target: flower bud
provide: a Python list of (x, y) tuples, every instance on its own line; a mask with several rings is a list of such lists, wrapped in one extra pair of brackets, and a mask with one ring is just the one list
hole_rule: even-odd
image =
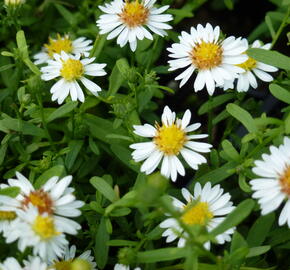
[(124, 264), (122, 265), (127, 265), (134, 264), (136, 260), (136, 250), (135, 252), (132, 248), (126, 247), (121, 249), (120, 249), (118, 253), (118, 259), (119, 263)]
[(70, 270), (91, 270), (92, 268), (89, 262), (86, 260), (78, 258), (79, 259), (76, 259), (71, 263)]

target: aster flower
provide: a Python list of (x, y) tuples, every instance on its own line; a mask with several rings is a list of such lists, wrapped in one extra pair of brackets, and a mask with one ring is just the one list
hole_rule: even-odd
[(69, 269), (71, 269), (72, 264), (76, 262), (76, 260), (77, 260), (84, 264), (88, 266), (88, 267), (84, 269), (91, 270), (96, 270), (96, 263), (94, 262), (94, 258), (95, 257), (91, 256), (91, 252), (90, 250), (86, 251), (76, 258), (76, 246), (74, 245), (69, 248), (69, 247), (66, 248), (65, 253), (61, 258), (54, 261), (51, 267), (52, 267), (56, 270), (63, 270), (65, 266)]
[[(14, 257), (9, 257), (2, 263), (0, 263), (0, 269), (3, 270), (47, 270), (48, 268), (46, 264), (47, 263), (42, 262), (40, 258), (38, 257), (31, 257), (29, 261), (25, 261), (25, 267), (23, 268)], [(54, 270), (56, 269), (50, 268), (50, 270)]]
[(8, 179), (9, 187), (19, 187), (21, 191), (19, 195), (16, 198), (0, 195), (0, 211), (18, 213), (17, 210), (22, 209), (26, 209), (30, 204), (36, 208), (40, 214), (44, 214), (53, 215), (57, 222), (65, 224), (65, 232), (71, 234), (76, 234), (80, 227), (78, 223), (68, 218), (79, 216), (82, 212), (78, 209), (84, 205), (83, 201), (76, 200), (75, 196), (73, 195), (74, 189), (69, 187), (72, 180), (72, 176), (67, 176), (61, 179), (55, 176), (51, 178), (40, 188), (36, 190), (32, 185), (28, 179), (18, 172), (16, 172), (17, 179)]
[(35, 62), (34, 62), (36, 65), (45, 63), (49, 60), (53, 59), (54, 54), (59, 54), (63, 51), (68, 54), (72, 55), (76, 55), (80, 54), (86, 56), (84, 57), (89, 57), (89, 52), (92, 48), (94, 46), (91, 46), (92, 40), (88, 40), (84, 37), (77, 38), (76, 40), (72, 40), (68, 35), (61, 36), (58, 34), (56, 39), (49, 37), (49, 41), (48, 44), (44, 44), (44, 46), (40, 52), (34, 55)]
[(290, 199), (289, 201), (290, 193), (290, 139), (285, 136), (283, 144), (278, 147), (270, 146), (270, 154), (262, 154), (262, 160), (255, 160), (255, 167), (251, 170), (259, 177), (250, 181), (251, 187), (254, 192), (252, 196), (253, 198), (257, 199), (260, 206), (262, 215), (266, 215), (274, 211), (279, 208), (281, 204), (285, 201), (283, 208), (279, 217), (278, 224), (281, 226), (287, 224), (290, 229)]
[[(129, 266), (120, 264), (117, 264), (114, 266), (114, 270), (130, 270), (130, 267)], [(141, 268), (139, 267), (135, 268), (133, 269), (135, 270), (141, 270)]]
[(184, 85), (192, 75), (194, 71), (197, 71), (197, 76), (194, 83), (194, 92), (201, 91), (205, 86), (210, 96), (213, 94), (216, 86), (222, 86), (226, 80), (234, 80), (238, 73), (244, 72), (243, 68), (236, 66), (248, 60), (247, 55), (243, 54), (248, 48), (248, 44), (245, 39), (237, 38), (231, 36), (225, 39), (221, 39), (220, 30), (219, 26), (213, 28), (211, 24), (207, 23), (205, 28), (199, 23), (196, 28), (192, 27), (189, 33), (183, 31), (179, 37), (180, 43), (174, 43), (171, 47), (167, 49), (171, 54), (168, 55), (175, 60), (169, 60), (168, 62), (170, 66), (169, 70), (171, 71), (186, 67), (186, 70), (176, 77), (175, 80), (181, 80), (180, 87)]
[(48, 81), (60, 77), (60, 79), (54, 84), (50, 90), (52, 94), (52, 101), (58, 100), (58, 104), (64, 103), (63, 102), (68, 95), (70, 95), (73, 101), (80, 100), (78, 101), (84, 102), (84, 95), (82, 90), (78, 82), (79, 79), (85, 87), (94, 95), (97, 96), (99, 91), (102, 89), (95, 83), (91, 80), (87, 79), (85, 75), (92, 76), (102, 76), (106, 75), (104, 68), (107, 64), (96, 64), (98, 63), (91, 64), (96, 58), (88, 58), (80, 59), (80, 55), (74, 56), (70, 56), (62, 51), (60, 55), (54, 53), (54, 60), (48, 60), (48, 65), (40, 69), (42, 73), (41, 78), (46, 81)]
[[(238, 66), (242, 68), (246, 71), (245, 72), (238, 74), (237, 83), (237, 91), (240, 92), (244, 92), (248, 91), (250, 86), (255, 89), (257, 88), (258, 84), (256, 79), (254, 75), (255, 75), (261, 80), (267, 82), (271, 82), (274, 78), (266, 72), (275, 72), (279, 70), (277, 68), (270, 65), (259, 62), (254, 59), (250, 57), (249, 56), (248, 60), (238, 65)], [(263, 49), (268, 50), (270, 49), (271, 45), (270, 43), (264, 45), (263, 46), (259, 40), (257, 40), (249, 47), (254, 48), (259, 48)]]
[(185, 170), (178, 156), (180, 154), (192, 169), (198, 170), (198, 165), (206, 162), (205, 158), (197, 152), (205, 153), (210, 152), (211, 145), (207, 143), (196, 142), (191, 140), (204, 138), (208, 136), (207, 134), (191, 135), (187, 134), (198, 129), (201, 125), (197, 123), (189, 125), (191, 116), (191, 112), (187, 110), (182, 119), (176, 118), (176, 114), (170, 110), (168, 106), (166, 106), (161, 117), (162, 121), (161, 127), (158, 123), (154, 127), (149, 124), (132, 126), (134, 127), (134, 133), (143, 137), (153, 138), (151, 142), (136, 143), (129, 146), (131, 148), (136, 150), (131, 155), (136, 162), (145, 161), (141, 167), (141, 172), (145, 172), (147, 174), (151, 174), (157, 167), (163, 158), (161, 169), (161, 174), (175, 182), (178, 174), (185, 176)]
[(165, 36), (166, 34), (165, 30), (173, 28), (166, 23), (173, 19), (172, 15), (162, 13), (169, 8), (169, 6), (165, 6), (158, 8), (154, 7), (156, 0), (136, 0), (132, 1), (114, 0), (109, 4), (105, 4), (105, 6), (98, 6), (105, 14), (101, 15), (97, 22), (97, 24), (100, 29), (100, 34), (105, 34), (110, 33), (107, 37), (108, 40), (112, 39), (118, 36), (117, 40), (117, 44), (123, 47), (129, 42), (131, 50), (135, 52), (137, 45), (137, 41), (145, 38), (153, 40), (152, 34), (147, 29), (147, 28), (158, 35)]
[[(218, 185), (212, 187), (210, 182), (207, 182), (203, 188), (199, 183), (196, 183), (194, 189), (194, 196), (186, 189), (182, 187), (182, 194), (187, 203), (185, 204), (172, 196), (173, 206), (181, 213), (181, 221), (187, 225), (200, 225), (205, 226), (209, 233), (210, 232), (225, 220), (225, 215), (229, 214), (234, 208), (233, 203), (230, 201), (231, 197), (229, 193), (224, 193), (224, 190)], [(182, 247), (185, 245), (188, 235), (183, 230), (179, 223), (175, 218), (169, 217), (160, 224), (160, 227), (166, 229), (161, 236), (166, 237), (166, 242), (171, 242), (180, 237), (178, 243), (178, 247)], [(230, 235), (234, 233), (234, 227), (215, 237), (218, 244), (223, 244), (227, 241), (232, 240)], [(205, 242), (205, 248), (210, 249), (210, 242)]]
[(43, 260), (48, 261), (52, 261), (57, 257), (61, 257), (64, 253), (68, 242), (65, 237), (64, 233), (71, 224), (67, 224), (65, 219), (61, 221), (46, 213), (40, 214), (37, 208), (29, 204), (28, 208), (24, 210), (17, 210), (17, 212), (19, 219), (11, 224), (10, 230), (6, 232), (6, 242), (11, 243), (18, 239), (18, 249), (23, 253), (26, 247), (33, 247), (33, 255), (39, 255)]

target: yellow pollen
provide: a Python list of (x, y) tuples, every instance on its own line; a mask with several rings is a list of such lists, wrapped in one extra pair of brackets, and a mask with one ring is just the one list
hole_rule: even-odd
[(256, 67), (257, 63), (255, 59), (254, 61), (254, 59), (250, 57), (247, 59), (248, 60), (242, 63), (237, 65), (237, 66), (242, 68), (246, 70), (247, 71), (251, 70)]
[(49, 38), (49, 43), (44, 45), (45, 47), (48, 51), (48, 55), (52, 58), (54, 53), (59, 54), (63, 51), (67, 53), (71, 53), (73, 49), (72, 44), (72, 42), (67, 36), (63, 37), (61, 37), (58, 33), (56, 41), (55, 39)]
[(4, 221), (6, 220), (10, 221), (15, 219), (16, 217), (16, 213), (12, 211), (0, 211), (0, 221)]
[(280, 184), (282, 187), (282, 191), (288, 195), (289, 197), (290, 195), (290, 166), (288, 165), (287, 165), (282, 175), (281, 174), (279, 181), (280, 179)]
[(60, 233), (56, 231), (53, 218), (49, 216), (37, 216), (32, 227), (34, 231), (37, 235), (39, 235), (42, 240), (47, 240), (60, 234)]
[(208, 203), (204, 202), (197, 202), (196, 204), (192, 206), (189, 204), (186, 206), (185, 207), (184, 213), (181, 217), (181, 219), (185, 224), (192, 225), (204, 225), (206, 224), (208, 220), (212, 219), (213, 215), (211, 212), (210, 212)]
[(27, 196), (25, 196), (23, 202), (22, 200), (22, 205), (24, 206), (28, 206), (29, 204), (30, 203), (37, 207), (40, 214), (41, 213), (42, 214), (46, 212), (46, 213), (51, 214), (53, 213), (53, 202), (48, 193), (41, 189), (39, 190), (33, 191)]
[(64, 60), (62, 68), (60, 71), (61, 75), (65, 80), (70, 81), (77, 79), (78, 79), (82, 76), (84, 72), (84, 68), (83, 65), (80, 60), (70, 59), (69, 59), (65, 61)]
[(223, 50), (220, 45), (213, 43), (207, 43), (203, 41), (199, 44), (196, 44), (196, 45), (192, 50), (190, 54), (192, 61), (192, 62), (197, 68), (201, 70), (206, 69), (210, 69), (217, 66), (221, 64), (222, 60), (222, 56)]
[(164, 125), (160, 127), (157, 123), (156, 127), (158, 132), (157, 131), (157, 136), (155, 136), (153, 140), (159, 150), (163, 152), (166, 155), (174, 155), (178, 154), (187, 140), (185, 133), (180, 127), (175, 124), (173, 124), (170, 126), (166, 126)]
[(57, 270), (71, 270), (71, 266), (72, 260), (68, 260), (70, 261), (63, 261), (55, 262), (52, 266), (51, 268)]
[(133, 2), (126, 1), (126, 3), (122, 11), (123, 12), (119, 14), (119, 16), (124, 23), (129, 27), (133, 28), (137, 26), (144, 25), (146, 22), (149, 14), (149, 10), (141, 3), (140, 4), (138, 0), (136, 0)]

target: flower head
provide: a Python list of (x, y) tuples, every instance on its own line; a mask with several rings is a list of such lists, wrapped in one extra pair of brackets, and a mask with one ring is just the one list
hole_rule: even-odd
[(287, 223), (289, 228), (290, 228), (290, 155), (290, 139), (286, 137), (284, 139), (284, 143), (278, 147), (270, 146), (270, 154), (262, 154), (262, 160), (255, 160), (255, 166), (252, 171), (258, 176), (258, 178), (251, 180), (250, 183), (254, 192), (252, 196), (253, 198), (257, 199), (262, 211), (262, 215), (266, 215), (280, 207), (280, 206), (285, 199), (285, 203), (279, 217), (278, 223), (281, 226)]
[(105, 4), (105, 6), (98, 6), (105, 14), (101, 15), (97, 22), (97, 24), (100, 29), (100, 34), (104, 34), (109, 33), (107, 40), (112, 39), (118, 36), (117, 43), (122, 47), (126, 45), (129, 42), (131, 50), (135, 52), (137, 45), (137, 40), (142, 40), (145, 38), (153, 40), (151, 33), (146, 29), (148, 28), (153, 32), (161, 36), (165, 36), (166, 34), (165, 29), (171, 29), (171, 26), (165, 23), (173, 19), (171, 15), (167, 14), (161, 14), (170, 7), (168, 6), (164, 6), (160, 8), (156, 8), (153, 6), (156, 0), (132, 0), (134, 1), (126, 0), (127, 1), (119, 0), (114, 0), (109, 4)]
[(86, 57), (90, 56), (89, 55), (89, 51), (93, 48), (90, 44), (93, 42), (90, 40), (88, 40), (84, 37), (77, 38), (76, 40), (72, 40), (69, 35), (66, 35), (62, 36), (58, 34), (56, 39), (49, 37), (49, 40), (47, 44), (44, 44), (42, 51), (34, 55), (35, 62), (34, 62), (36, 65), (45, 63), (49, 60), (54, 58), (54, 54), (61, 54), (62, 51), (68, 54), (72, 55), (76, 55), (80, 54), (85, 56)]
[(196, 152), (201, 152), (203, 153), (210, 152), (211, 145), (206, 143), (195, 142), (191, 139), (198, 139), (207, 137), (208, 135), (204, 134), (194, 135), (187, 135), (200, 127), (199, 123), (189, 125), (191, 114), (189, 110), (186, 111), (182, 119), (177, 119), (175, 113), (173, 113), (167, 105), (163, 110), (161, 126), (157, 123), (154, 128), (151, 124), (134, 125), (134, 133), (140, 136), (152, 138), (152, 142), (136, 143), (129, 146), (135, 150), (132, 154), (133, 159), (137, 162), (145, 160), (145, 161), (141, 167), (141, 171), (150, 174), (155, 170), (163, 158), (161, 169), (161, 174), (168, 178), (170, 177), (174, 182), (177, 177), (177, 173), (184, 176), (185, 172), (184, 168), (177, 156), (180, 154), (185, 160), (191, 168), (197, 170), (198, 166), (199, 165), (206, 162), (205, 158)]
[(201, 90), (206, 86), (209, 95), (213, 94), (216, 86), (223, 85), (226, 80), (234, 80), (237, 74), (244, 71), (241, 67), (235, 66), (246, 61), (248, 57), (243, 53), (248, 47), (247, 41), (240, 38), (236, 38), (232, 36), (222, 40), (220, 34), (220, 29), (217, 25), (214, 29), (208, 22), (205, 27), (199, 24), (198, 23), (197, 28), (191, 27), (190, 34), (183, 31), (179, 37), (180, 43), (174, 43), (171, 47), (167, 49), (171, 54), (168, 55), (175, 59), (168, 61), (170, 66), (169, 70), (171, 71), (187, 67), (187, 69), (174, 79), (181, 80), (180, 87), (184, 85), (192, 75), (194, 71), (197, 71), (197, 76), (194, 83), (194, 89), (196, 92)]
[(72, 245), (74, 246), (68, 247), (66, 248), (65, 253), (61, 258), (56, 260), (53, 262), (51, 267), (57, 270), (72, 269), (72, 265), (75, 264), (79, 263), (86, 266), (86, 270), (96, 270), (96, 264), (94, 261), (94, 257), (91, 256), (91, 252), (90, 250), (86, 251), (80, 255), (81, 256), (76, 257), (76, 246)]
[[(172, 196), (174, 207), (181, 213), (180, 220), (187, 225), (198, 225), (205, 226), (209, 232), (218, 226), (225, 218), (224, 216), (230, 213), (234, 208), (233, 203), (230, 201), (231, 197), (229, 193), (223, 193), (223, 189), (218, 185), (212, 187), (210, 182), (207, 182), (203, 188), (199, 183), (196, 183), (194, 189), (194, 196), (186, 189), (182, 187), (182, 194), (187, 203), (185, 204)], [(174, 218), (169, 217), (160, 224), (160, 227), (167, 229), (163, 232), (162, 236), (166, 237), (166, 242), (171, 242), (180, 237), (178, 243), (178, 247), (183, 247), (188, 236), (186, 232), (184, 232), (178, 221)], [(230, 229), (225, 232), (215, 237), (218, 244), (223, 244), (231, 239), (230, 234), (234, 233), (234, 229)], [(205, 247), (209, 249), (210, 245), (210, 242), (206, 242)]]
[(42, 73), (41, 78), (46, 81), (52, 80), (52, 79), (60, 77), (60, 79), (54, 84), (50, 90), (52, 94), (52, 101), (58, 100), (58, 104), (62, 104), (64, 100), (69, 94), (73, 101), (80, 100), (78, 101), (84, 102), (84, 95), (82, 90), (78, 82), (81, 81), (84, 86), (94, 95), (98, 95), (98, 92), (102, 90), (97, 84), (88, 79), (87, 79), (85, 75), (92, 76), (102, 76), (106, 75), (104, 68), (107, 64), (91, 64), (96, 58), (88, 58), (80, 59), (80, 55), (74, 56), (70, 56), (63, 51), (62, 51), (60, 55), (54, 53), (54, 60), (47, 60), (48, 65), (40, 69)]

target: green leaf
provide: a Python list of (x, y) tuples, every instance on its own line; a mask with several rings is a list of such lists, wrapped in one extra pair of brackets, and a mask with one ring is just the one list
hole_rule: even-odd
[(137, 262), (140, 263), (152, 263), (156, 262), (169, 261), (177, 259), (183, 258), (187, 255), (184, 248), (164, 248), (162, 249), (157, 249), (148, 251), (140, 252), (137, 253)]
[(235, 226), (236, 226), (241, 222), (250, 214), (253, 209), (255, 205), (255, 202), (251, 199), (246, 199), (237, 206), (226, 218), (219, 226), (214, 229), (211, 233), (214, 236), (216, 236)]
[(69, 151), (66, 156), (65, 160), (65, 164), (69, 171), (72, 169), (76, 159), (83, 145), (84, 141), (82, 140), (71, 140), (69, 143), (68, 148), (69, 146)]
[(20, 192), (21, 191), (19, 187), (10, 187), (6, 188), (0, 189), (0, 195), (8, 196), (14, 198), (15, 198)]
[(56, 176), (60, 177), (64, 172), (64, 168), (65, 169), (63, 165), (57, 165), (49, 169), (39, 176), (35, 181), (34, 185), (36, 189), (38, 189), (46, 183), (51, 177)]
[(247, 243), (243, 236), (239, 233), (236, 231), (235, 231), (232, 238), (230, 250), (230, 253), (232, 253), (236, 250), (243, 247), (248, 247)]
[[(282, 87), (276, 84), (272, 83), (269, 87), (271, 94), (277, 98), (278, 99), (288, 104), (290, 104), (290, 91), (289, 91)], [(289, 60), (290, 62), (290, 57)]]
[(47, 124), (48, 123), (54, 120), (65, 116), (69, 113), (75, 108), (76, 108), (78, 104), (79, 103), (75, 101), (71, 101), (63, 105), (58, 108), (48, 116), (47, 120)]
[(202, 115), (210, 111), (214, 108), (219, 106), (234, 98), (236, 96), (232, 93), (228, 93), (226, 94), (220, 95), (216, 97), (212, 98), (212, 100), (209, 100), (207, 101), (199, 108), (198, 113), (200, 115)]
[(97, 36), (94, 43), (93, 47), (90, 53), (90, 57), (89, 55), (90, 59), (91, 57), (95, 57), (97, 60), (99, 56), (102, 51), (106, 41), (106, 35), (97, 35)]
[(105, 197), (110, 201), (113, 202), (118, 200), (117, 196), (114, 190), (113, 189), (103, 178), (95, 176), (90, 179), (90, 183)]
[(275, 215), (276, 214), (272, 213), (264, 216), (260, 216), (255, 222), (250, 229), (248, 233), (247, 240), (249, 247), (253, 247), (261, 245), (264, 242), (268, 235), (275, 220)]
[(8, 148), (8, 144), (6, 142), (4, 145), (3, 143), (0, 147), (0, 164), (1, 166), (5, 158), (7, 149)]
[(224, 0), (224, 2), (227, 8), (231, 10), (234, 8), (234, 4), (232, 0)]
[(21, 56), (23, 60), (29, 58), (27, 45), (25, 35), (23, 30), (21, 30), (16, 33), (16, 38), (17, 46), (21, 54)]
[(286, 134), (290, 134), (290, 113), (289, 113), (284, 122), (285, 132)]
[(271, 246), (268, 245), (264, 246), (254, 247), (250, 248), (249, 252), (246, 257), (249, 258), (259, 256), (265, 253), (271, 249)]
[(260, 62), (283, 69), (288, 70), (290, 70), (290, 57), (287, 56), (280, 53), (276, 51), (271, 51), (263, 49), (257, 48), (252, 48), (247, 50), (247, 54), (251, 57)]
[(135, 241), (124, 240), (118, 239), (116, 240), (111, 240), (107, 242), (107, 245), (110, 246), (135, 246), (139, 243)]
[(222, 142), (222, 146), (224, 151), (229, 158), (235, 161), (239, 161), (240, 157), (238, 152), (237, 151), (233, 146), (231, 142), (227, 140), (225, 140)]
[(0, 72), (7, 70), (11, 68), (15, 67), (15, 64), (8, 64), (6, 65), (2, 65), (4, 66), (0, 67)]
[(106, 224), (106, 219), (108, 218), (102, 217), (101, 220), (100, 224), (98, 227), (98, 228), (96, 236), (95, 249), (95, 256), (96, 262), (99, 268), (103, 269), (107, 263), (109, 250), (108, 242), (110, 238), (108, 231), (107, 233)]
[(63, 17), (70, 25), (74, 25), (78, 23), (77, 22), (74, 15), (68, 10), (63, 6), (55, 3), (56, 4), (54, 4), (57, 9), (59, 12)]
[(254, 133), (258, 131), (254, 120), (250, 114), (250, 113), (245, 110), (237, 105), (232, 103), (226, 106), (226, 110), (235, 118), (243, 124), (250, 133)]
[(265, 17), (265, 21), (267, 25), (271, 35), (272, 39), (275, 37), (275, 32), (271, 19), (271, 17), (267, 14)]
[(116, 217), (129, 215), (131, 213), (131, 209), (129, 208), (118, 208), (114, 209), (114, 210), (110, 212), (110, 216), (112, 216)]

